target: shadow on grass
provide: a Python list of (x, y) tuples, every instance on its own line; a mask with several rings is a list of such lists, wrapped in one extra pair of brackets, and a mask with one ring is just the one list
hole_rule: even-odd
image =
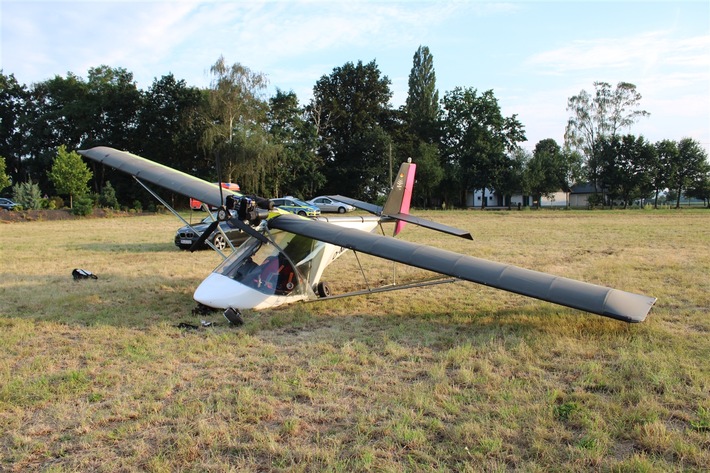
[(182, 252), (173, 243), (143, 243), (139, 242), (133, 243), (121, 243), (121, 244), (106, 242), (108, 243), (90, 243), (77, 245), (76, 248), (80, 250), (96, 252), (119, 253), (140, 253), (163, 252), (173, 252), (178, 253)]
[[(160, 324), (172, 326), (185, 323), (198, 327), (197, 333), (235, 334), (255, 336), (269, 342), (295, 347), (322, 342), (339, 345), (354, 341), (377, 348), (392, 342), (405, 346), (427, 347), (433, 350), (444, 350), (466, 344), (485, 345), (492, 342), (517, 345), (522, 341), (548, 336), (597, 338), (607, 340), (621, 340), (639, 331), (639, 325), (632, 325), (546, 303), (525, 303), (517, 307), (496, 309), (489, 306), (484, 310), (456, 311), (444, 308), (429, 307), (424, 311), (406, 311), (396, 314), (387, 313), (382, 307), (366, 312), (359, 302), (350, 301), (351, 312), (333, 315), (319, 308), (319, 304), (300, 303), (264, 311), (243, 311), (246, 323), (240, 327), (230, 325), (219, 311), (196, 315), (191, 311), (197, 306), (191, 296), (200, 281), (199, 277), (166, 277), (148, 273), (130, 277), (116, 274), (100, 275), (98, 280), (75, 281), (69, 276), (26, 277), (10, 289), (0, 288), (0, 297), (6, 302), (0, 316), (6, 317), (83, 326), (101, 325), (139, 329), (146, 329)], [(400, 293), (401, 301), (406, 302), (407, 294)], [(201, 325), (202, 320), (211, 324), (208, 328)]]
[(98, 279), (74, 280), (69, 272), (66, 276), (25, 276), (11, 287), (0, 288), (0, 297), (4, 302), (0, 316), (12, 318), (80, 325), (104, 325), (137, 328), (165, 322), (173, 323), (192, 316), (191, 312), (195, 304), (191, 296), (200, 279), (192, 277), (164, 277), (148, 273), (128, 278), (114, 274), (98, 274)]
[(339, 345), (357, 341), (373, 348), (382, 347), (391, 342), (408, 347), (426, 347), (435, 351), (446, 350), (464, 345), (483, 346), (498, 343), (504, 346), (517, 345), (522, 341), (531, 342), (539, 338), (556, 337), (594, 339), (601, 343), (622, 344), (630, 337), (648, 336), (648, 328), (639, 324), (630, 324), (571, 309), (561, 308), (545, 303), (533, 303), (517, 308), (452, 313), (444, 310), (395, 315), (382, 312), (365, 313), (356, 311), (349, 315), (322, 315), (311, 310), (315, 304), (299, 304), (286, 308), (245, 314), (246, 323), (240, 330), (256, 336), (271, 340), (276, 344), (303, 345), (320, 342)]

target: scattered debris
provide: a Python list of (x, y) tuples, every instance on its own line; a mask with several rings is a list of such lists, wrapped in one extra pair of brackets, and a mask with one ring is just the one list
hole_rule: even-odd
[(177, 323), (176, 328), (185, 329), (196, 330), (200, 328), (196, 325), (184, 322), (182, 322), (178, 324)]
[(89, 279), (98, 279), (98, 276), (87, 270), (81, 269), (74, 269), (72, 272), (72, 276), (74, 280)]

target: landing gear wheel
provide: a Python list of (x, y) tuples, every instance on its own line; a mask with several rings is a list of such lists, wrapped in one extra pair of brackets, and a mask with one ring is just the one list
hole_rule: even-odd
[(327, 297), (331, 295), (331, 289), (328, 283), (324, 282), (320, 282), (317, 286), (317, 293), (319, 297)]
[(226, 240), (222, 234), (218, 233), (213, 239), (213, 244), (217, 249), (222, 250), (226, 248), (227, 244)]
[(239, 326), (244, 324), (244, 321), (240, 312), (238, 309), (234, 309), (230, 307), (224, 311), (224, 316), (231, 324)]

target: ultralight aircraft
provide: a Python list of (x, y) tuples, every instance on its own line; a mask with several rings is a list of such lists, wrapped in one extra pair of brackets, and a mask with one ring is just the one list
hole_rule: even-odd
[[(383, 207), (337, 195), (331, 198), (367, 211), (370, 215), (306, 218), (274, 208), (268, 200), (241, 194), (130, 153), (106, 147), (96, 147), (78, 152), (83, 156), (131, 175), (159, 201), (184, 221), (173, 209), (146, 185), (146, 181), (218, 208), (217, 219), (201, 235), (194, 246), (202, 245), (223, 220), (247, 233), (250, 237), (230, 253), (196, 289), (194, 296), (199, 308), (224, 310), (225, 317), (234, 324), (243, 324), (241, 310), (271, 308), (294, 302), (365, 294), (465, 280), (631, 323), (642, 322), (655, 302), (655, 298), (478, 258), (374, 233), (385, 222), (395, 222), (394, 236), (408, 223), (472, 240), (470, 233), (409, 214), (416, 165), (408, 161), (401, 165), (392, 189)], [(393, 285), (336, 295), (332, 294), (328, 285), (321, 281), (325, 268), (348, 250), (374, 256), (437, 273), (440, 277), (407, 284)]]

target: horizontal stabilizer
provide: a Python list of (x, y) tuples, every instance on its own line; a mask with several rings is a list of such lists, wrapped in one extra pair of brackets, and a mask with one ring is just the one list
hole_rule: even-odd
[(351, 205), (359, 209), (364, 210), (373, 214), (378, 215), (382, 214), (382, 207), (369, 203), (343, 196), (339, 195), (328, 195), (327, 197), (340, 202)]
[(363, 253), (423, 269), (538, 299), (627, 322), (643, 322), (655, 302), (655, 298), (605, 287), (460, 254), (441, 249), (404, 241), (389, 237), (334, 225), (323, 222), (301, 219), (291, 215), (281, 215), (271, 220), (268, 226)]
[(398, 213), (391, 215), (386, 215), (389, 217), (417, 225), (426, 228), (431, 229), (456, 236), (471, 240), (474, 240), (470, 232), (436, 222), (403, 213)]
[(426, 228), (431, 229), (467, 239), (473, 240), (472, 235), (467, 231), (410, 215), (406, 213), (382, 214), (383, 208), (378, 206), (354, 199), (338, 195), (328, 195), (329, 198), (351, 205), (362, 210), (378, 215), (391, 218), (396, 220), (411, 223)]
[[(79, 150), (78, 154), (131, 175), (141, 180), (149, 182), (185, 196), (194, 198), (209, 205), (216, 207), (223, 205), (220, 199), (220, 186), (133, 154), (108, 147), (95, 147), (87, 150)], [(231, 194), (241, 196), (241, 194), (224, 188), (222, 193), (226, 196)]]

